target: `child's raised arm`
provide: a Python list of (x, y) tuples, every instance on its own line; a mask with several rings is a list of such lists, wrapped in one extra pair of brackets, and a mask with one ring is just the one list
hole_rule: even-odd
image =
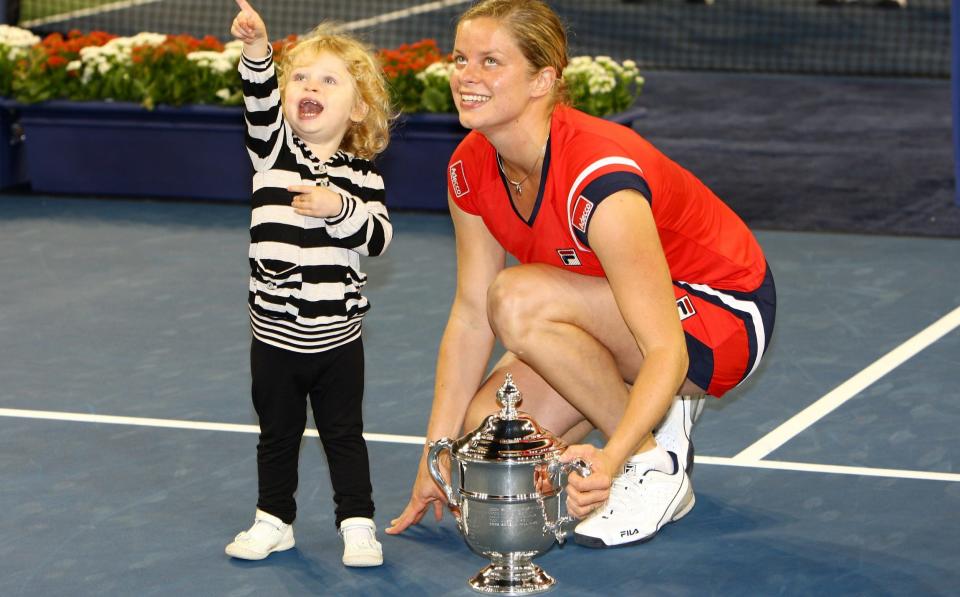
[(231, 35), (244, 42), (244, 54), (249, 58), (256, 59), (265, 57), (269, 51), (269, 42), (264, 21), (246, 0), (235, 0), (240, 9), (240, 11), (232, 22)]

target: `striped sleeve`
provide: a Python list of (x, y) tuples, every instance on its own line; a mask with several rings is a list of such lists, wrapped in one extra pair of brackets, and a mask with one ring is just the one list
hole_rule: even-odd
[(281, 98), (271, 49), (263, 59), (252, 59), (242, 54), (238, 65), (244, 97), (244, 113), (246, 125), (246, 146), (255, 170), (262, 171), (269, 169), (275, 161), (283, 143), (283, 132), (284, 122), (282, 117)]
[(344, 207), (338, 215), (325, 221), (327, 231), (330, 237), (340, 240), (343, 247), (353, 250), (362, 255), (378, 256), (384, 253), (392, 239), (393, 230), (386, 207), (383, 181), (373, 164), (365, 160), (354, 160), (363, 163), (363, 167), (359, 168), (354, 164), (332, 167), (328, 172), (331, 190), (340, 194)]

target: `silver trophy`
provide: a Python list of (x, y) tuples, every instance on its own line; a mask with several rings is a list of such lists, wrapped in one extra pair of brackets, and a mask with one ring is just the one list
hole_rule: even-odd
[[(531, 560), (549, 551), (555, 543), (564, 543), (565, 535), (562, 525), (573, 519), (561, 513), (564, 476), (573, 470), (586, 477), (591, 471), (582, 460), (561, 464), (558, 459), (567, 446), (563, 441), (542, 428), (525, 413), (516, 409), (522, 396), (508, 373), (497, 394), (500, 411), (487, 417), (478, 428), (455, 441), (445, 438), (431, 443), (428, 464), (433, 479), (443, 490), (464, 540), (473, 551), (492, 561), (467, 583), (478, 592), (505, 595), (528, 595), (548, 591), (557, 582)], [(451, 472), (460, 479), (456, 489), (443, 478), (439, 461), (443, 452), (448, 452), (451, 460)]]

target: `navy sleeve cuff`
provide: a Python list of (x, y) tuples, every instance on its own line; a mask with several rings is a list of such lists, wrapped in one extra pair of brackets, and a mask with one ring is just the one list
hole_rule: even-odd
[(596, 208), (604, 199), (621, 190), (634, 190), (642, 194), (648, 202), (652, 203), (653, 197), (648, 185), (641, 175), (633, 172), (617, 171), (600, 177), (588, 184), (580, 194), (592, 203), (593, 207), (582, 230), (576, 226), (572, 227), (577, 240), (585, 246), (589, 247), (588, 237), (589, 223), (596, 212)]

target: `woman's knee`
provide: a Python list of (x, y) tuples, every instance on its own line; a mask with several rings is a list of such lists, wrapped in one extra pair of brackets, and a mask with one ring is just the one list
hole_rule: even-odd
[(487, 299), (488, 318), (493, 329), (500, 341), (509, 350), (536, 326), (538, 322), (546, 318), (546, 309), (550, 303), (546, 289), (548, 281), (537, 266), (521, 265), (505, 269), (500, 272), (488, 290)]

